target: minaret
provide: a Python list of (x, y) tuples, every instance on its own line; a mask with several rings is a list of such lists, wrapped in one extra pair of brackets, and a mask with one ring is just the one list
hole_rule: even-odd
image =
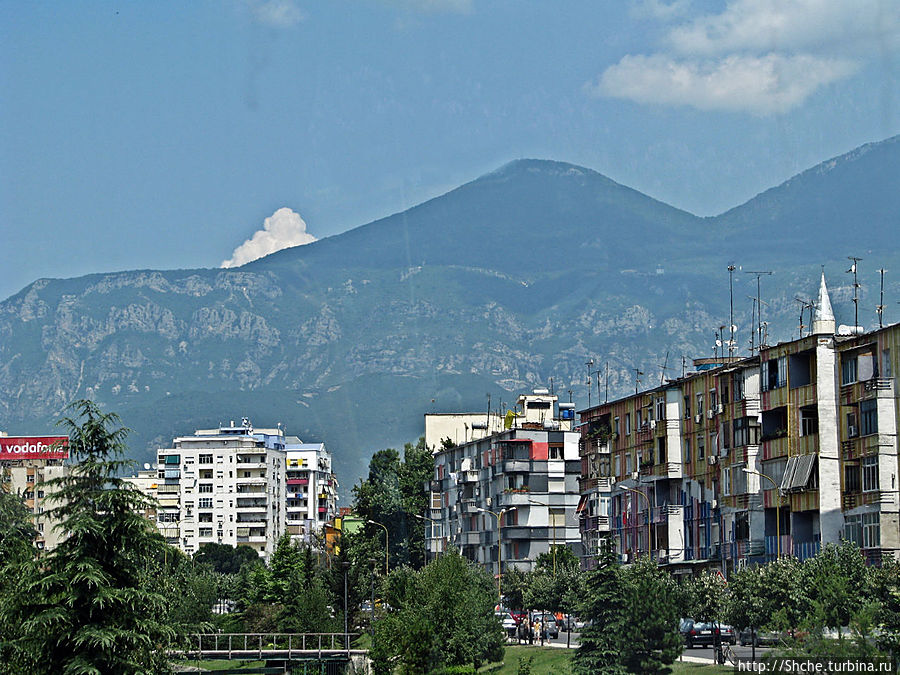
[(816, 310), (813, 322), (812, 334), (835, 334), (835, 320), (829, 296), (823, 270), (822, 274)]

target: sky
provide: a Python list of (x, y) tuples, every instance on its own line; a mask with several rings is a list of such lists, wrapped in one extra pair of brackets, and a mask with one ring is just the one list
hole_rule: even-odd
[(190, 2), (40, 2), (8, 0), (0, 6), (0, 247), (4, 253), (0, 300), (38, 279), (123, 270), (234, 267), (279, 248), (327, 237), (416, 205), (516, 159), (539, 158), (573, 162), (696, 215), (716, 215), (826, 159), (900, 133), (900, 1), (884, 0), (197, 0)]

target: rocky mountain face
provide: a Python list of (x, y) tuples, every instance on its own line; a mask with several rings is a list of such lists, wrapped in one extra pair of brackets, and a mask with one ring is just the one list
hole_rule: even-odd
[[(525, 388), (551, 385), (565, 399), (571, 390), (579, 407), (587, 405), (587, 359), (602, 365), (601, 390), (608, 360), (610, 396), (681, 374), (682, 360), (712, 355), (716, 329), (729, 323), (728, 263), (777, 272), (763, 282), (770, 342), (797, 336), (799, 306), (794, 297), (814, 295), (821, 264), (827, 265), (837, 314), (849, 306), (846, 255), (871, 259), (860, 308), (877, 303), (876, 268), (892, 266), (898, 206), (898, 143), (896, 137), (827, 162), (717, 218), (701, 219), (656, 201), (589, 170), (557, 162), (521, 160), (412, 209), (310, 245), (282, 251), (235, 270), (138, 271), (60, 280), (40, 280), (0, 304), (0, 429), (19, 434), (49, 432), (69, 401), (92, 396), (134, 430), (130, 443), (138, 461), (147, 461), (175, 436), (247, 415), (260, 427), (282, 422), (290, 433), (328, 444), (346, 490), (363, 472), (373, 450), (413, 440), (422, 432), (424, 412), (476, 410), (506, 406)], [(736, 271), (734, 298), (740, 353), (747, 353), (756, 278)], [(888, 278), (888, 294), (898, 286)]]

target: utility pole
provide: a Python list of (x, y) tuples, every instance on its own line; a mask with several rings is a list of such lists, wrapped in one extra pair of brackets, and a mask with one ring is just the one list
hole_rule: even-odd
[(852, 256), (848, 256), (848, 259), (852, 261), (851, 268), (847, 272), (853, 274), (853, 286), (854, 292), (853, 301), (855, 308), (854, 331), (859, 324), (858, 319), (858, 291), (859, 287), (857, 276), (857, 270), (858, 262), (862, 260), (862, 258)]
[(883, 327), (884, 299), (884, 277), (885, 269), (882, 268), (879, 270), (881, 279), (880, 288), (880, 300), (879, 304), (876, 308), (876, 313), (878, 314), (879, 324), (879, 328)]
[(733, 273), (737, 267), (733, 264), (729, 264), (727, 268), (729, 272), (730, 302), (730, 330), (729, 353), (729, 358), (733, 357), (735, 346), (735, 331), (736, 327), (734, 323), (733, 291)]

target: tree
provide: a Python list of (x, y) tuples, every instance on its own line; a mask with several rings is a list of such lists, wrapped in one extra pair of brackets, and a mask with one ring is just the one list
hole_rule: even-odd
[(165, 649), (174, 637), (174, 631), (164, 623), (167, 601), (161, 593), (148, 590), (148, 572), (152, 561), (162, 554), (165, 543), (142, 513), (147, 499), (119, 476), (130, 463), (122, 458), (127, 433), (114, 413), (103, 413), (92, 401), (77, 401), (68, 408), (75, 414), (60, 421), (69, 433), (69, 450), (75, 462), (70, 473), (46, 484), (56, 505), (48, 514), (59, 522), (66, 538), (41, 561), (41, 570), (31, 568), (13, 613), (0, 617), (4, 623), (19, 622), (21, 633), (12, 645), (20, 673), (150, 673), (167, 671)]
[(504, 633), (493, 611), (496, 595), (494, 583), (488, 574), (465, 559), (454, 548), (415, 573), (406, 568), (399, 568), (391, 573), (391, 579), (386, 585), (386, 600), (395, 610), (376, 624), (372, 656), (377, 673), (389, 672), (390, 659), (397, 656), (403, 673), (431, 673), (445, 667), (470, 665), (477, 669), (485, 662), (502, 658)]
[(637, 562), (622, 569), (622, 577), (625, 637), (622, 653), (622, 662), (628, 672), (639, 673), (670, 673), (668, 666), (680, 655), (683, 646), (681, 636), (678, 630), (678, 618), (674, 586), (675, 582), (647, 556)]
[(30, 518), (30, 514), (21, 499), (0, 489), (0, 673), (15, 673), (24, 671), (20, 650), (16, 646), (16, 640), (21, 637), (20, 627), (13, 617), (18, 616), (19, 603), (27, 594), (26, 582), (36, 574), (35, 565), (35, 550), (33, 543), (35, 533)]
[[(732, 572), (729, 583), (729, 591), (726, 602), (724, 614), (727, 622), (737, 629), (748, 628), (755, 632), (765, 625), (770, 615), (769, 601), (766, 597), (765, 570), (760, 566), (752, 566)], [(753, 641), (754, 650), (756, 645)]]
[(614, 547), (610, 541), (603, 540), (597, 568), (586, 574), (586, 591), (580, 610), (581, 617), (590, 622), (582, 631), (580, 644), (573, 658), (573, 671), (580, 675), (592, 675), (596, 673), (616, 674), (626, 672), (621, 660), (623, 648), (622, 641), (625, 630), (623, 601), (624, 595), (621, 583), (620, 567), (616, 561)]
[(193, 558), (195, 563), (208, 565), (216, 572), (222, 574), (237, 574), (245, 564), (263, 564), (259, 554), (251, 547), (242, 544), (236, 547), (226, 544), (208, 543), (201, 546)]

